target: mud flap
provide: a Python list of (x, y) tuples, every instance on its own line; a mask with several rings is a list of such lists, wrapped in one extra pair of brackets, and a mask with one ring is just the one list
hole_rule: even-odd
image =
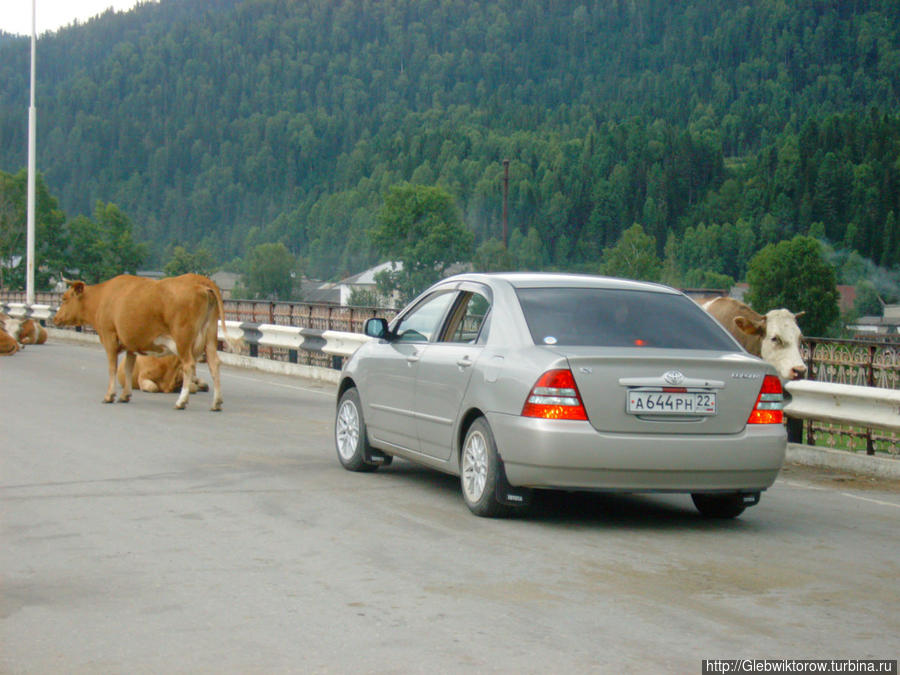
[(364, 453), (364, 460), (366, 464), (381, 466), (388, 466), (392, 463), (393, 457), (371, 447), (367, 447)]
[(505, 505), (520, 507), (526, 507), (530, 505), (534, 490), (530, 488), (510, 486), (505, 471), (505, 467), (502, 460), (498, 458), (499, 466), (495, 495), (498, 502)]

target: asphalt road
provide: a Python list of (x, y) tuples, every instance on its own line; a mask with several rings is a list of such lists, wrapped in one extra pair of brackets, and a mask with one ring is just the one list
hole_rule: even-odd
[(197, 394), (184, 412), (173, 410), (175, 395), (137, 393), (130, 404), (101, 405), (106, 379), (105, 357), (98, 348), (50, 342), (0, 361), (0, 672), (9, 673), (286, 673), (514, 672), (518, 673), (653, 672), (699, 673), (702, 658), (898, 658), (900, 652), (900, 495), (895, 484), (856, 482), (792, 467), (737, 521), (713, 522), (699, 518), (687, 496), (614, 496), (546, 492), (526, 519), (488, 520), (470, 516), (461, 499), (457, 480), (401, 461), (374, 474), (349, 474), (336, 462), (331, 437), (334, 397), (331, 385), (229, 368), (223, 374), (224, 412), (210, 413), (211, 394)]

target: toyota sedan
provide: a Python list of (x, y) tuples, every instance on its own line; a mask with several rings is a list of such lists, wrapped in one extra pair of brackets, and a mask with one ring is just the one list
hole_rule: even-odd
[(731, 519), (759, 501), (760, 493), (773, 483), (784, 461), (786, 435), (782, 422), (782, 386), (772, 366), (746, 353), (720, 325), (683, 293), (662, 285), (583, 275), (510, 273), (458, 275), (436, 283), (390, 321), (370, 319), (363, 330), (372, 338), (348, 359), (342, 371), (337, 395), (335, 437), (338, 459), (348, 471), (373, 471), (398, 456), (460, 477), (462, 496), (469, 509), (478, 516), (502, 516), (529, 505), (534, 489), (594, 490), (630, 493), (673, 492), (690, 494), (700, 514)]

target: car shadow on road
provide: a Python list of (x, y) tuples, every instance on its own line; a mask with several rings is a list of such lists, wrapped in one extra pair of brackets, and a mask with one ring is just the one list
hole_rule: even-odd
[[(627, 494), (590, 491), (534, 490), (532, 504), (526, 509), (514, 512), (510, 519), (555, 525), (595, 526), (606, 528), (707, 531), (723, 530), (750, 531), (758, 528), (751, 509), (736, 519), (706, 519), (694, 508), (689, 494)], [(457, 477), (401, 460), (395, 460), (393, 464), (378, 471), (380, 479), (401, 481), (409, 486), (416, 485), (416, 489), (433, 492), (432, 498), (448, 505), (457, 504), (463, 513), (466, 509), (460, 491), (460, 483)]]

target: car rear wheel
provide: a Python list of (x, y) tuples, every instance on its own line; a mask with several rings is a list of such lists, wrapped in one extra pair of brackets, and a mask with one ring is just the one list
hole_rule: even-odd
[(342, 395), (338, 404), (335, 420), (335, 440), (338, 459), (346, 470), (361, 472), (369, 472), (374, 471), (378, 468), (378, 464), (366, 462), (367, 452), (371, 452), (368, 442), (359, 394), (356, 388), (350, 388)]
[(494, 438), (487, 421), (482, 417), (474, 420), (467, 433), (463, 445), (460, 462), (460, 475), (463, 498), (469, 509), (476, 515), (484, 517), (496, 517), (509, 515), (512, 508), (499, 502), (497, 498), (497, 489), (501, 468), (499, 456)]
[(746, 508), (741, 495), (735, 494), (727, 494), (723, 495), (711, 494), (692, 494), (692, 499), (696, 508), (705, 517), (710, 518), (727, 519), (734, 518), (740, 515)]

